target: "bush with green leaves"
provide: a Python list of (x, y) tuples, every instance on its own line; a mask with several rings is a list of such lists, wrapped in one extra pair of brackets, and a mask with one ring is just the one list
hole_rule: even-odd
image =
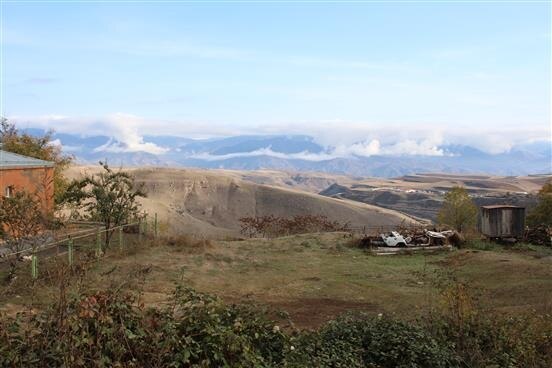
[(0, 325), (0, 366), (49, 367), (67, 366), (82, 367), (109, 367), (114, 366), (137, 367), (260, 367), (279, 366), (282, 362), (287, 345), (287, 337), (267, 317), (265, 313), (245, 306), (227, 306), (217, 298), (196, 292), (190, 289), (178, 288), (170, 305), (163, 309), (145, 308), (131, 295), (114, 291), (98, 292), (94, 294), (73, 299), (67, 303), (58, 303), (47, 310), (38, 314), (25, 315), (21, 314), (14, 318), (3, 318)]
[(463, 232), (474, 229), (477, 221), (478, 208), (470, 197), (466, 189), (462, 187), (453, 187), (450, 191), (445, 194), (443, 204), (437, 216), (439, 224), (451, 227), (452, 228), (459, 232)]
[(479, 314), (465, 319), (460, 325), (447, 315), (435, 316), (423, 322), (427, 329), (439, 341), (445, 341), (453, 344), (456, 352), (461, 359), (462, 367), (502, 367), (506, 368), (525, 367), (552, 367), (552, 316), (548, 315), (499, 316), (492, 314), (487, 315)]
[(382, 368), (407, 367), (433, 367), (437, 368), (455, 367), (459, 366), (459, 359), (454, 352), (452, 344), (438, 341), (420, 326), (385, 317), (371, 317), (364, 315), (346, 315), (330, 322), (319, 331), (301, 336), (294, 342), (297, 346), (288, 357), (289, 365), (295, 367), (378, 367)]
[(145, 308), (134, 295), (112, 289), (74, 297), (66, 301), (64, 297), (46, 310), (36, 313), (20, 313), (14, 317), (0, 316), (0, 366), (33, 367), (291, 367), (374, 368), (401, 367), (552, 367), (552, 315), (505, 317), (474, 313), (431, 314), (426, 318), (407, 322), (388, 317), (375, 317), (362, 314), (346, 314), (313, 331), (281, 330), (266, 310), (244, 305), (227, 305), (217, 298), (186, 288), (177, 288), (170, 303), (158, 308)]
[(530, 211), (527, 218), (528, 225), (533, 227), (544, 226), (548, 228), (552, 228), (552, 180), (543, 185), (538, 195), (538, 202), (537, 206)]

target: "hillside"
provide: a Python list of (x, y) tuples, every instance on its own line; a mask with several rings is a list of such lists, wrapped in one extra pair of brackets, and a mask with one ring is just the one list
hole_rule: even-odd
[[(240, 227), (239, 219), (243, 217), (271, 215), (286, 217), (305, 214), (323, 215), (332, 220), (349, 223), (353, 226), (374, 226), (397, 225), (404, 221), (409, 222), (414, 220), (395, 211), (353, 201), (332, 198), (293, 189), (258, 184), (242, 180), (240, 173), (220, 170), (212, 170), (157, 168), (133, 168), (129, 169), (136, 178), (138, 183), (142, 183), (149, 196), (142, 201), (145, 210), (151, 213), (158, 213), (161, 222), (165, 224), (171, 233), (191, 233), (211, 237), (238, 236)], [(74, 167), (68, 170), (69, 177), (77, 177), (86, 171), (96, 171), (97, 167)]]
[(467, 189), (476, 204), (483, 205), (508, 204), (531, 208), (536, 204), (536, 194), (546, 181), (550, 180), (550, 176), (540, 175), (520, 177), (512, 176), (506, 177), (483, 175), (419, 174), (392, 179), (368, 178), (355, 181), (338, 181), (319, 193), (334, 198), (344, 198), (399, 211), (410, 215), (428, 219), (435, 220), (438, 212), (442, 205), (445, 193), (455, 186), (461, 186)]

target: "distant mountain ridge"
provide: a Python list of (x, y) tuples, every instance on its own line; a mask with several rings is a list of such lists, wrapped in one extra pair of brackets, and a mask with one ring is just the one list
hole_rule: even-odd
[[(108, 136), (94, 136), (88, 137), (62, 133), (56, 133), (53, 138), (61, 144), (65, 152), (73, 154), (79, 163), (94, 163), (100, 160), (106, 160), (114, 165), (135, 166), (162, 166), (236, 169), (245, 170), (270, 169), (296, 171), (315, 171), (358, 176), (394, 177), (422, 172), (461, 173), (483, 173), (501, 175), (522, 175), (548, 173), (552, 172), (552, 149), (550, 141), (542, 141), (516, 146), (504, 153), (492, 154), (467, 145), (452, 144), (438, 146), (444, 155), (378, 155), (366, 156), (350, 155), (342, 157), (333, 153), (331, 149), (318, 144), (312, 137), (301, 135), (277, 135), (239, 136), (199, 140), (170, 136), (144, 136), (142, 141), (154, 144), (165, 149), (163, 154), (154, 154), (142, 151), (126, 151), (125, 143), (119, 142)], [(42, 130), (28, 129), (30, 134), (41, 134)], [(104, 149), (108, 146), (117, 148), (117, 150)]]

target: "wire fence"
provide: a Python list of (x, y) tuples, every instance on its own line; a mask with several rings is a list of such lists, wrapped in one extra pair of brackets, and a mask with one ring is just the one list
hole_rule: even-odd
[(87, 228), (75, 231), (67, 231), (62, 234), (58, 232), (53, 240), (47, 241), (25, 249), (2, 254), (0, 258), (0, 270), (13, 269), (13, 265), (21, 262), (26, 263), (30, 261), (30, 272), (33, 279), (38, 279), (41, 261), (52, 258), (64, 257), (68, 266), (73, 267), (78, 264), (101, 259), (108, 248), (116, 248), (120, 250), (131, 249), (144, 241), (157, 237), (159, 232), (159, 225), (156, 213), (150, 221), (147, 216), (136, 219), (132, 222), (117, 226), (106, 228), (104, 224), (91, 222), (80, 222), (72, 223), (67, 227), (74, 229), (74, 225)]

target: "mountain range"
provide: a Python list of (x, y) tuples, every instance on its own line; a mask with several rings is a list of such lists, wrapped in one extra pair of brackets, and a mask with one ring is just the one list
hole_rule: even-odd
[[(262, 135), (258, 136), (246, 135), (202, 140), (170, 136), (143, 136), (142, 140), (161, 149), (161, 153), (153, 153), (130, 147), (125, 143), (108, 136), (83, 136), (55, 132), (53, 139), (65, 152), (73, 154), (79, 163), (88, 164), (106, 160), (113, 165), (134, 166), (160, 166), (214, 168), (246, 170), (269, 169), (296, 171), (314, 171), (359, 176), (394, 177), (422, 172), (463, 173), (483, 173), (499, 175), (514, 175), (543, 174), (552, 172), (552, 147), (550, 141), (541, 141), (515, 146), (503, 153), (493, 154), (468, 145), (454, 144), (439, 145), (438, 149), (439, 155), (403, 154), (376, 154), (368, 156), (361, 156), (353, 154), (338, 156), (332, 147), (325, 147), (317, 143), (312, 137), (301, 135)], [(29, 134), (43, 134), (42, 130), (28, 129)]]

